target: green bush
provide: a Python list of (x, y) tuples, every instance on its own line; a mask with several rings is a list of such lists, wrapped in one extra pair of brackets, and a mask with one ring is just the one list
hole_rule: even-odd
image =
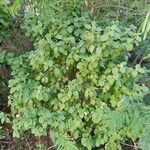
[[(25, 27), (29, 36), (35, 41), (35, 51), (16, 57), (12, 57), (8, 56), (5, 60), (11, 66), (12, 70), (11, 74), (13, 78), (9, 82), (10, 91), (9, 102), (11, 109), (13, 120), (13, 136), (18, 137), (23, 135), (24, 131), (30, 130), (36, 136), (46, 135), (49, 131), (53, 133), (54, 142), (58, 145), (58, 149), (64, 148), (64, 150), (86, 149), (90, 150), (96, 147), (102, 148), (104, 147), (109, 150), (115, 150), (120, 149), (127, 140), (131, 140), (135, 142), (139, 140), (139, 146), (145, 150), (150, 149), (149, 140), (150, 134), (147, 128), (150, 121), (150, 110), (143, 104), (143, 97), (147, 94), (148, 90), (144, 85), (137, 84), (139, 80), (147, 71), (139, 65), (132, 67), (128, 64), (128, 58), (136, 45), (137, 47), (141, 39), (139, 33), (136, 33), (136, 28), (133, 26), (128, 27), (122, 26), (119, 23), (115, 22), (105, 27), (101, 26), (100, 22), (96, 21), (92, 18), (90, 13), (83, 8), (81, 3), (77, 1), (73, 3), (56, 3), (52, 1), (50, 5), (44, 1), (44, 5), (40, 5), (36, 12), (28, 15), (26, 19)], [(48, 6), (50, 11), (45, 11)]]

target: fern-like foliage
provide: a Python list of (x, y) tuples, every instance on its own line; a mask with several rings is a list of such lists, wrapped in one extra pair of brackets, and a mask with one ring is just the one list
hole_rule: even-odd
[(123, 127), (126, 122), (128, 122), (129, 118), (128, 120), (128, 116), (126, 112), (112, 111), (109, 113), (108, 114), (108, 119), (109, 117), (108, 124), (109, 128), (113, 131), (114, 131), (114, 132)]
[(63, 134), (56, 132), (51, 133), (53, 134), (52, 140), (53, 138), (54, 145), (56, 145), (57, 149), (58, 150), (78, 150), (78, 149), (73, 141), (71, 141), (68, 135), (64, 133), (65, 134)]
[(141, 149), (144, 150), (149, 150), (150, 148), (150, 123), (145, 129), (141, 137), (139, 142), (140, 146)]

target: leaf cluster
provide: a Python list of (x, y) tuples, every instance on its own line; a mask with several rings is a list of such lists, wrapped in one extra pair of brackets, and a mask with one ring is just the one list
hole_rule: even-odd
[[(144, 150), (149, 149), (147, 143), (148, 138), (147, 126), (150, 122), (150, 110), (143, 104), (143, 98), (148, 92), (148, 88), (144, 85), (138, 83), (139, 79), (148, 71), (139, 65), (133, 67), (128, 64), (128, 59), (135, 46), (138, 46), (141, 40), (140, 35), (134, 26), (127, 27), (122, 25), (117, 22), (114, 22), (107, 26), (101, 26), (100, 21), (95, 21), (89, 12), (83, 10), (83, 3), (78, 2), (77, 4), (70, 1), (65, 5), (61, 3), (56, 3), (52, 1), (50, 5), (43, 0), (42, 7), (36, 7), (36, 12), (31, 13), (26, 15), (26, 21), (24, 27), (27, 31), (27, 35), (33, 39), (35, 44), (35, 50), (23, 55), (11, 57), (1, 55), (1, 60), (10, 65), (12, 70), (11, 74), (13, 78), (9, 82), (10, 91), (9, 102), (11, 108), (13, 120), (13, 134), (16, 138), (22, 136), (25, 131), (30, 130), (36, 136), (46, 135), (50, 131), (54, 132), (54, 140), (59, 149), (72, 150), (81, 149), (85, 148), (89, 150), (96, 147), (100, 148), (105, 147), (105, 149), (114, 150), (121, 149), (124, 142), (128, 139), (139, 140), (140, 146)], [(44, 10), (48, 6), (52, 7), (47, 14)]]

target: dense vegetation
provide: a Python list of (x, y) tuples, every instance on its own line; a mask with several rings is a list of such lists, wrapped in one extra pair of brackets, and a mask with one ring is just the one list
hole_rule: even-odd
[[(103, 149), (110, 150), (140, 149), (145, 150), (150, 149), (150, 122), (149, 91), (148, 77), (149, 73), (149, 43), (150, 15), (148, 11), (150, 4), (148, 1), (140, 1), (132, 0), (124, 1), (80, 0), (45, 0), (23, 1), (17, 0), (8, 4), (4, 1), (0, 2), (0, 10), (2, 18), (0, 25), (1, 35), (0, 40), (1, 44), (0, 59), (1, 68), (5, 68), (10, 75), (7, 80), (3, 71), (0, 76), (1, 90), (8, 86), (10, 90), (5, 93), (0, 91), (0, 97), (3, 103), (8, 103), (8, 106), (1, 106), (0, 118), (1, 124), (0, 135), (2, 140), (6, 139), (8, 130), (12, 130), (14, 139), (23, 137), (27, 134), (32, 137), (38, 137), (39, 139), (36, 149), (81, 150)], [(19, 51), (18, 44), (20, 40), (13, 42), (14, 40), (11, 32), (14, 28), (18, 30), (20, 34), (24, 34), (30, 38), (29, 46), (33, 42), (34, 48), (31, 46), (30, 52), (25, 50)], [(54, 145), (49, 148), (46, 144), (42, 146), (41, 138), (46, 136), (50, 137)], [(11, 40), (11, 46), (9, 51), (3, 46)], [(35, 149), (31, 147), (30, 143), (26, 143), (29, 145), (28, 149)], [(8, 99), (4, 98), (8, 96)]]

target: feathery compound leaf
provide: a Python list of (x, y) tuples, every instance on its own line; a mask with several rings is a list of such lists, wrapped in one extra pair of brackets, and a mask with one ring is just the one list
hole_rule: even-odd
[(54, 144), (58, 146), (57, 149), (58, 150), (78, 150), (78, 149), (73, 141), (72, 142), (66, 134), (62, 134), (57, 132), (53, 132), (54, 137), (53, 141), (54, 139), (53, 143), (54, 141)]
[(141, 137), (139, 142), (140, 146), (141, 149), (144, 150), (149, 150), (150, 148), (150, 125), (148, 125), (145, 129)]
[(113, 112), (108, 113), (108, 125), (110, 129), (111, 130), (115, 132), (116, 131), (124, 126), (124, 124), (128, 122), (128, 117), (127, 113), (123, 112), (115, 111), (111, 111)]

